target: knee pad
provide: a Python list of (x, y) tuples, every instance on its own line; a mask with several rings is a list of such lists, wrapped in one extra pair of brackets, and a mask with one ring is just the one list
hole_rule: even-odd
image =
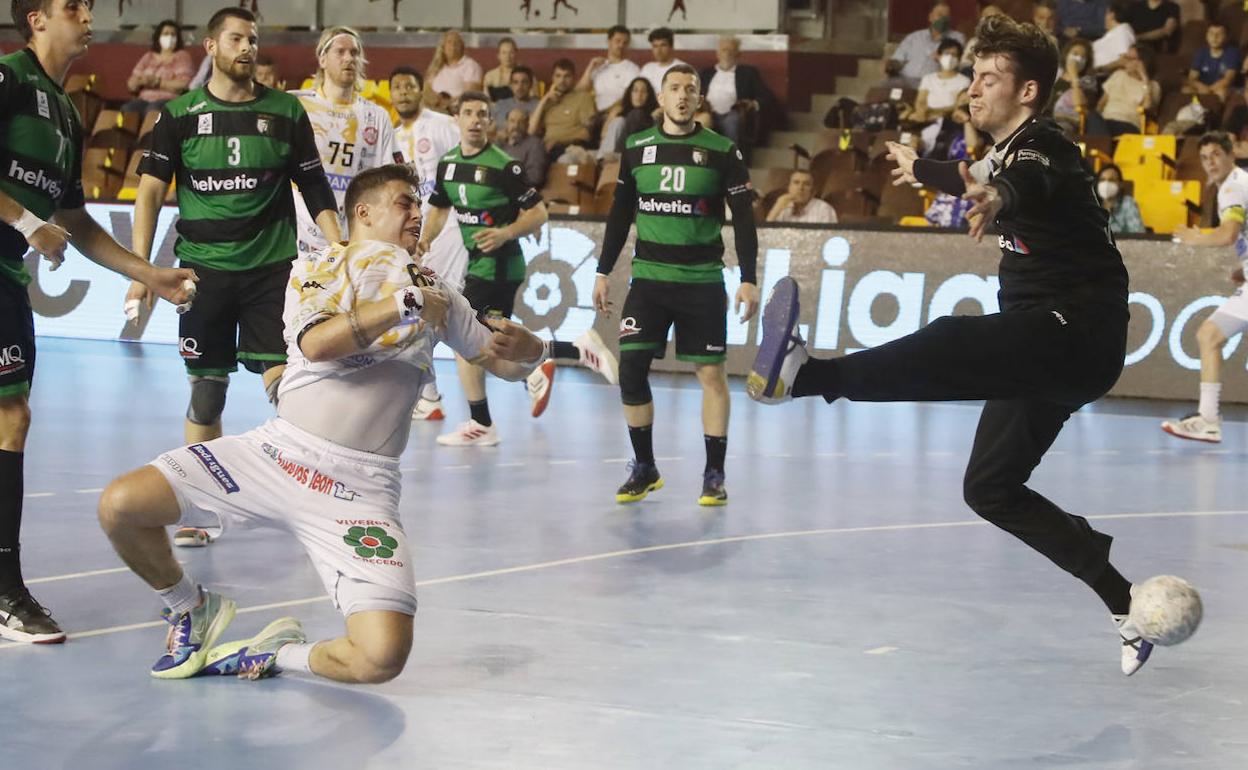
[(628, 406), (640, 406), (652, 402), (652, 395), (648, 380), (649, 371), (654, 355), (651, 350), (626, 350), (620, 352), (619, 365), (619, 380), (622, 403)]
[(192, 423), (205, 426), (216, 424), (224, 409), (229, 379), (225, 376), (199, 376), (191, 375), (189, 379), (191, 386), (191, 396), (186, 417)]

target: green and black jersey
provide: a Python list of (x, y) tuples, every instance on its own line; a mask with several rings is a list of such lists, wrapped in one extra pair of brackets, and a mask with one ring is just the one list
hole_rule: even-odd
[(487, 255), (477, 247), (474, 236), (483, 229), (505, 227), (515, 222), (521, 211), (530, 209), (541, 203), (541, 195), (527, 180), (522, 166), (494, 144), (488, 143), (480, 152), (469, 156), (464, 155), (462, 145), (456, 147), (442, 157), (438, 164), (434, 191), (429, 198), (432, 206), (445, 209), (453, 207), (469, 257), (468, 274), (486, 280), (517, 282), (525, 280), (526, 267), (518, 239), (510, 241)]
[(632, 278), (677, 283), (722, 283), (724, 244), (720, 233), (725, 221), (725, 205), (732, 207), (736, 248), (742, 282), (755, 283), (758, 244), (752, 208), (755, 196), (741, 152), (728, 138), (699, 126), (687, 136), (668, 135), (659, 126), (628, 136), (621, 160), (619, 180), (607, 224), (598, 273), (609, 275), (627, 238), (629, 226), (635, 220), (637, 232), (636, 248), (632, 266)]
[(214, 97), (205, 85), (171, 101), (162, 108), (152, 134), (152, 145), (140, 162), (139, 171), (168, 183), (176, 178), (179, 213), (175, 254), (184, 262), (226, 271), (243, 271), (293, 259), (296, 255), (296, 218), (291, 183), (297, 184), (313, 217), (325, 210), (337, 211), (334, 195), (325, 175), (309, 119), (296, 96), (258, 85), (252, 101), (227, 103)]
[[(57, 209), (77, 209), (85, 204), (81, 180), (83, 133), (80, 116), (63, 89), (48, 76), (31, 49), (25, 49), (0, 57), (0, 160), (4, 168), (0, 178), (0, 189), (36, 216), (47, 221)], [(0, 222), (0, 276), (24, 286), (31, 281), (22, 259), (29, 249), (26, 239), (13, 227)]]

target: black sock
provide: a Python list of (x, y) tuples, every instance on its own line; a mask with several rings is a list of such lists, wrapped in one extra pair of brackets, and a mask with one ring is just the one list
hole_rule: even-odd
[(560, 341), (554, 341), (552, 344), (552, 358), (578, 360), (580, 359), (580, 351), (572, 342)]
[(488, 399), (483, 399), (477, 402), (469, 401), (471, 419), (484, 427), (490, 427), (492, 422), (488, 406)]
[(1131, 583), (1124, 578), (1111, 564), (1107, 564), (1104, 570), (1091, 586), (1113, 615), (1125, 615), (1129, 613), (1131, 599), (1130, 592)]
[(0, 593), (22, 585), (23, 581), (20, 562), (20, 531), (24, 491), (23, 468), (24, 453), (0, 450)]
[(637, 463), (655, 464), (652, 442), (652, 426), (632, 427), (630, 426), (628, 430)]
[(830, 403), (839, 397), (840, 374), (838, 370), (839, 362), (835, 359), (819, 359), (811, 358), (804, 365), (800, 367), (792, 385), (792, 394), (795, 398), (807, 396), (821, 395)]
[(706, 464), (703, 472), (716, 471), (723, 472), (724, 468), (726, 449), (728, 440), (726, 436), (721, 437), (708, 435), (704, 435), (704, 439), (706, 451)]

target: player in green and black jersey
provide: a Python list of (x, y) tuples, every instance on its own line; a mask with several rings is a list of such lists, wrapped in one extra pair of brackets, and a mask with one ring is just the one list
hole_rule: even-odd
[(729, 403), (725, 364), (727, 299), (723, 275), (725, 205), (731, 208), (741, 283), (734, 303), (744, 322), (756, 313), (759, 300), (755, 274), (758, 245), (752, 206), (755, 196), (741, 152), (730, 140), (698, 125), (693, 118), (701, 102), (697, 72), (685, 64), (667, 70), (658, 99), (664, 114), (662, 125), (628, 136), (621, 161), (620, 176), (608, 221), (594, 291), (594, 306), (601, 312), (608, 312), (608, 279), (635, 219), (637, 231), (631, 287), (623, 308), (620, 329), (620, 385), (626, 420), (635, 454), (628, 479), (617, 493), (617, 502), (635, 502), (663, 485), (653, 454), (651, 433), (654, 411), (648, 379), (652, 359), (665, 355), (669, 329), (675, 325), (676, 358), (694, 363), (703, 389), (703, 425), (707, 456), (700, 505), (723, 505), (727, 499), (724, 482)]
[(161, 297), (180, 304), (194, 295), (194, 271), (155, 268), (122, 247), (87, 214), (81, 180), (83, 133), (80, 117), (61, 86), (71, 61), (85, 53), (91, 34), (91, 3), (87, 0), (12, 0), (13, 23), (27, 41), (27, 47), (0, 58), (0, 232), (0, 638), (35, 643), (63, 642), (65, 634), (25, 588), (20, 565), (19, 536), (22, 510), (24, 447), (31, 417), (28, 399), (35, 363), (34, 321), (27, 286), (31, 280), (26, 255), (29, 249), (47, 259), (56, 270), (69, 243), (94, 262), (132, 278), (147, 282)]
[[(463, 293), (475, 311), (486, 317), (511, 318), (516, 294), (525, 277), (526, 265), (518, 239), (540, 229), (549, 216), (539, 193), (527, 180), (521, 165), (487, 140), (487, 131), (490, 121), (490, 101), (483, 93), (469, 92), (462, 95), (456, 119), (461, 133), (461, 143), (440, 159), (429, 214), (421, 234), (417, 253), (427, 253), (435, 237), (439, 234), (453, 210), (470, 257)], [(442, 445), (494, 445), (500, 440), (489, 415), (483, 370), (456, 356), (461, 383), (469, 402), (471, 418), (451, 432), (437, 438)]]
[[(265, 390), (273, 401), (286, 360), (282, 314), (291, 261), (296, 257), (296, 215), (290, 182), (297, 184), (310, 211), (330, 243), (340, 239), (335, 199), (323, 169), (310, 122), (298, 98), (253, 82), (258, 44), (255, 16), (240, 7), (217, 11), (208, 24), (205, 49), (213, 61), (213, 74), (208, 84), (169, 102), (161, 111), (152, 134), (152, 146), (141, 161), (134, 227), (135, 251), (147, 257), (151, 251), (156, 219), (171, 182), (176, 181), (179, 216), (175, 252), (182, 264), (195, 266), (201, 278), (199, 298), (179, 322), (180, 349), (192, 386), (185, 427), (188, 444), (219, 438), (228, 378), (240, 360), (249, 371), (262, 373)], [(135, 284), (129, 298), (143, 297), (145, 287)]]

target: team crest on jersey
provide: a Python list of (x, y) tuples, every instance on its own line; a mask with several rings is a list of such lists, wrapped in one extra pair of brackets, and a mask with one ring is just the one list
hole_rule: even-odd
[(367, 126), (363, 132), (363, 137), (367, 145), (376, 145), (378, 138), (378, 131), (376, 127), (372, 126)]
[(431, 141), (426, 137), (421, 137), (417, 143), (417, 150), (419, 154), (427, 154), (431, 151), (432, 147)]
[(643, 151), (642, 162), (645, 164), (650, 164), (655, 162), (657, 158), (657, 145), (651, 145), (645, 147)]
[(692, 156), (693, 162), (697, 165), (703, 166), (707, 164), (707, 154), (703, 151), (695, 148), (692, 152)]
[(38, 114), (45, 119), (50, 119), (50, 108), (47, 93), (41, 90), (36, 91), (37, 106)]
[(454, 178), (457, 163), (449, 163), (446, 168), (444, 175), (444, 181), (452, 181)]
[(271, 122), (269, 118), (265, 117), (257, 117), (257, 132), (262, 135), (269, 135), (271, 128)]
[(209, 135), (213, 133), (213, 113), (208, 113), (198, 116), (197, 134), (202, 135)]
[(487, 169), (478, 166), (474, 171), (474, 181), (478, 184), (484, 184), (487, 178)]

